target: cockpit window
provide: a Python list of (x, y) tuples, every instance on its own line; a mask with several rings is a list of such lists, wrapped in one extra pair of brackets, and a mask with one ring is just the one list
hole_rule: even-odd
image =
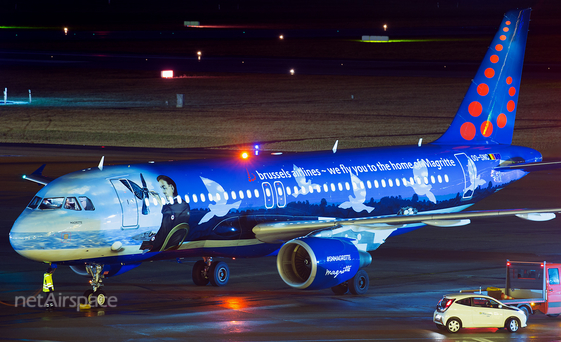
[(66, 209), (80, 211), (81, 209), (75, 197), (67, 197), (65, 202), (64, 207)]
[(81, 205), (84, 210), (95, 210), (94, 206), (92, 202), (89, 198), (84, 196), (80, 196), (79, 199)]
[(28, 205), (27, 207), (32, 209), (36, 209), (39, 204), (40, 204), (41, 200), (41, 198), (37, 196), (35, 196)]
[(58, 209), (62, 207), (64, 201), (64, 197), (57, 197), (53, 198), (44, 198), (39, 207), (39, 209)]

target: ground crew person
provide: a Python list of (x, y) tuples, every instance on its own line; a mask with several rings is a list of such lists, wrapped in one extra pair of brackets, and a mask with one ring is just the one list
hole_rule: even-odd
[[(52, 276), (55, 270), (55, 268), (49, 267), (45, 273), (44, 272), (43, 287), (43, 292), (46, 293), (54, 292), (54, 286)], [(44, 305), (48, 308), (46, 309), (51, 309), (55, 305), (52, 303), (47, 303)]]

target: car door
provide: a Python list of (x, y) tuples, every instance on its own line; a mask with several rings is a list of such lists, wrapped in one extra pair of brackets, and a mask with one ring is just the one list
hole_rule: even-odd
[(505, 310), (499, 309), (499, 303), (491, 299), (483, 297), (473, 297), (473, 317), (474, 327), (500, 327), (504, 325), (505, 315)]
[(561, 285), (560, 281), (559, 268), (554, 267), (548, 268), (547, 289), (547, 314), (561, 314)]

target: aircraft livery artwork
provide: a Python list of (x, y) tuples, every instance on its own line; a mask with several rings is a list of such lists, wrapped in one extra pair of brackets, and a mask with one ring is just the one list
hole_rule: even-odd
[(193, 267), (193, 282), (198, 285), (226, 285), (230, 271), (226, 263), (215, 258), (259, 257), (276, 254), (279, 274), (288, 285), (301, 289), (331, 288), (336, 293), (364, 294), (368, 288), (368, 274), (362, 269), (371, 263), (371, 253), (389, 238), (426, 225), (450, 227), (468, 224), (471, 218), (490, 216), (513, 215), (536, 221), (551, 220), (560, 209), (516, 209), (487, 212), (467, 212), (463, 210), (526, 175), (533, 169), (543, 169), (541, 153), (531, 148), (511, 146), (530, 11), (526, 9), (507, 13), (449, 129), (433, 143), (379, 148), (255, 156), (245, 159), (184, 161), (135, 165), (105, 166), (74, 172), (50, 181), (41, 176), (42, 167), (27, 178), (46, 185), (36, 195), (14, 224), (10, 234), (10, 241), (14, 249), (23, 256), (37, 261), (70, 266), (75, 272), (92, 276), (92, 289), (86, 294), (104, 302), (102, 278), (122, 273), (148, 260), (200, 257)]

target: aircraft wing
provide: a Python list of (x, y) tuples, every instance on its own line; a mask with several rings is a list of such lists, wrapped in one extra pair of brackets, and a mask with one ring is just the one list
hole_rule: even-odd
[(505, 171), (520, 170), (528, 172), (536, 171), (549, 170), (561, 168), (561, 161), (553, 161), (549, 162), (525, 163), (508, 165), (506, 166), (499, 166), (493, 169), (499, 171)]
[(32, 173), (28, 175), (23, 175), (22, 177), (23, 179), (37, 183), (41, 185), (47, 185), (53, 179), (43, 176), (42, 173), (43, 169), (45, 168), (46, 164), (44, 164), (41, 166), (36, 170)]
[(499, 217), (500, 216), (514, 216), (533, 221), (545, 221), (555, 218), (555, 213), (561, 213), (561, 208), (552, 208), (548, 209), (512, 209), (485, 211), (469, 211), (453, 213), (442, 213), (407, 215), (399, 215), (352, 219), (295, 221), (264, 223), (259, 224), (254, 227), (253, 231), (257, 239), (266, 243), (282, 243), (298, 237), (308, 235), (309, 233), (326, 229), (332, 229), (347, 226), (359, 226), (374, 231), (379, 230), (396, 229), (402, 227), (407, 224), (423, 224), (440, 227), (450, 227), (461, 226), (469, 224), (472, 218)]

